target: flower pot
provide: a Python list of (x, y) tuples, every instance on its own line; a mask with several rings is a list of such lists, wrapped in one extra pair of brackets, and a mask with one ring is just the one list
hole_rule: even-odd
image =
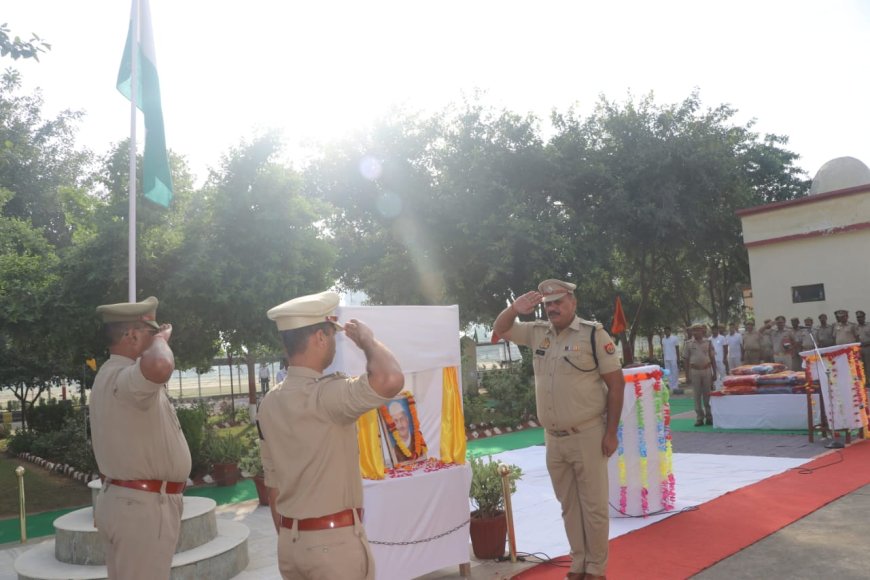
[(481, 560), (494, 559), (504, 556), (506, 547), (507, 531), (507, 521), (505, 513), (501, 512), (494, 517), (486, 518), (478, 517), (474, 512), (470, 519), (470, 534), (474, 556)]
[(236, 463), (216, 463), (213, 465), (212, 476), (217, 486), (229, 486), (234, 485), (240, 480), (240, 471)]
[(253, 477), (254, 482), (257, 492), (259, 499), (259, 505), (265, 506), (269, 505), (269, 500), (268, 491), (265, 482), (264, 476), (259, 475)]

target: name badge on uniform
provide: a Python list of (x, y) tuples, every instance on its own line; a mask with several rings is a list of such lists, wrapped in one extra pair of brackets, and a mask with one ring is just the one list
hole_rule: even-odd
[(544, 356), (545, 354), (545, 350), (543, 349), (538, 349), (535, 351), (535, 355), (540, 356)]

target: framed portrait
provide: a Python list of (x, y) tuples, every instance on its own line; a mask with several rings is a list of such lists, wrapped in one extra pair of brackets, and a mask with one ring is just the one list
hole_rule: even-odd
[(427, 447), (421, 431), (414, 398), (410, 391), (404, 391), (387, 404), (379, 407), (379, 422), (383, 440), (385, 444), (385, 459), (389, 458), (389, 463), (394, 467), (427, 460)]

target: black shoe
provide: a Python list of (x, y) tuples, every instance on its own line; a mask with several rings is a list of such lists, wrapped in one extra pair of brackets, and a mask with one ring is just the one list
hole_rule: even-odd
[(713, 424), (713, 419), (709, 417), (706, 420), (706, 425), (708, 425), (712, 426)]
[(697, 420), (694, 425), (696, 427), (702, 426), (704, 425), (704, 421), (702, 420)]

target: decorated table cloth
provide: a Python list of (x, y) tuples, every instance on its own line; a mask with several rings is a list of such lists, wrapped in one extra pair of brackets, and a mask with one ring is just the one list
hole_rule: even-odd
[(672, 459), (670, 420), (669, 391), (662, 381), (663, 370), (655, 365), (623, 369), (625, 380), (625, 396), (618, 433), (618, 449), (608, 463), (609, 481), (610, 515), (646, 515), (672, 510), (676, 501)]
[(435, 471), (416, 470), (401, 477), (363, 481), (365, 514), (364, 523), (374, 557), (377, 580), (408, 580), (445, 567), (469, 562), (469, 533), (471, 468), (466, 464), (445, 466)]
[(801, 356), (804, 360), (808, 380), (819, 383), (819, 388), (824, 400), (828, 424), (833, 429), (863, 429), (866, 436), (870, 436), (868, 431), (867, 398), (864, 386), (864, 370), (861, 358), (860, 343), (850, 343), (801, 352)]

